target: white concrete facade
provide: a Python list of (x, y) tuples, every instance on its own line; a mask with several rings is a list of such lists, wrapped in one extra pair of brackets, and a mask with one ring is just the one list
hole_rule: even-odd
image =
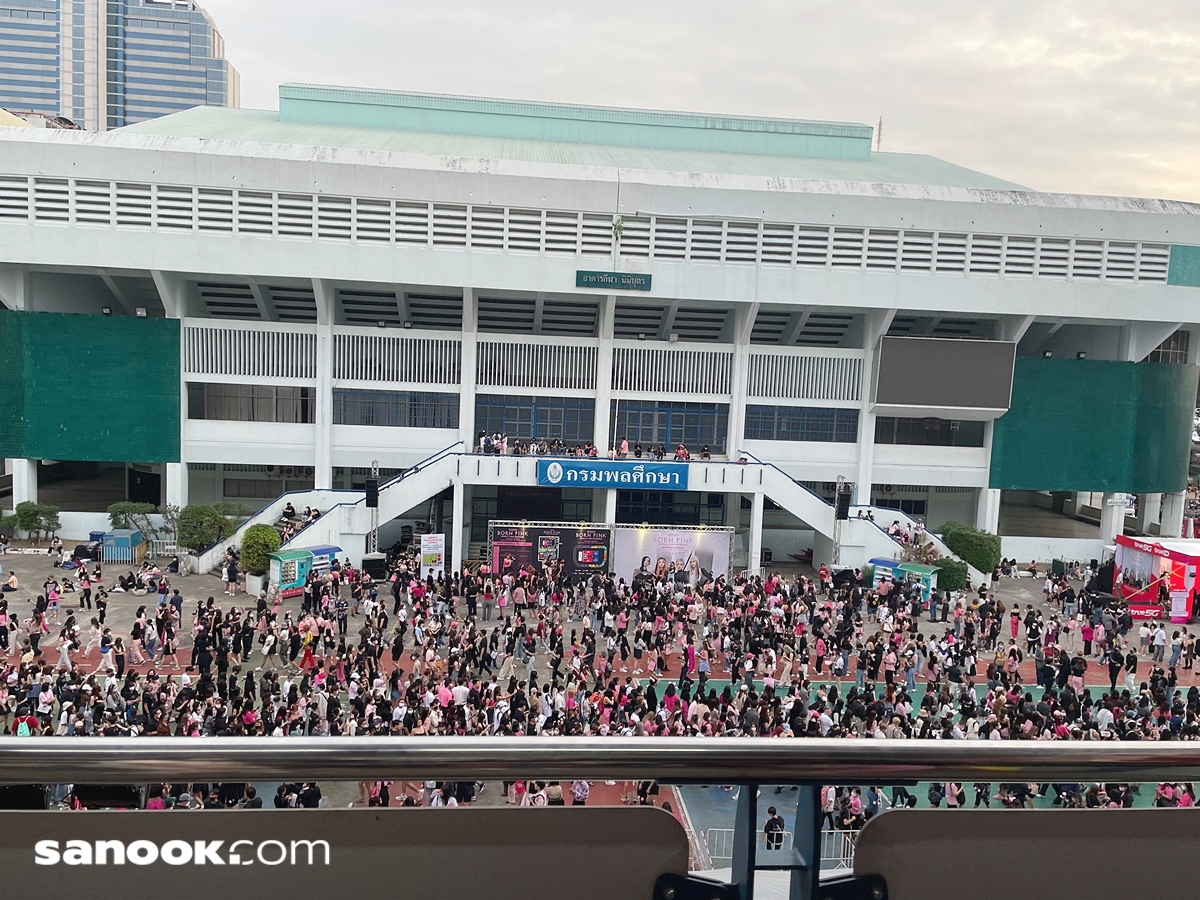
[[(652, 171), (186, 138), (0, 130), (0, 300), (11, 309), (99, 312), (100, 303), (39, 290), (37, 278), (67, 274), (101, 277), (113, 294), (106, 304), (129, 314), (142, 302), (123, 293), (121, 283), (153, 285), (154, 314), (182, 320), (182, 459), (165, 470), (168, 502), (186, 503), (192, 465), (298, 467), (317, 490), (336, 488), (334, 471), (369, 466), (403, 469), (445, 448), (472, 449), (476, 432), (475, 401), (480, 394), (582, 398), (594, 405), (593, 438), (603, 451), (621, 441), (609, 428), (612, 402), (660, 400), (718, 403), (727, 411), (726, 458), (746, 453), (816, 487), (843, 477), (856, 485), (855, 503), (872, 503), (875, 485), (924, 488), (928, 511), (997, 529), (1000, 493), (989, 488), (990, 421), (981, 447), (876, 444), (871, 386), (880, 340), (901, 317), (919, 317), (930, 335), (946, 319), (970, 319), (992, 339), (1036, 341), (1038, 351), (1137, 361), (1197, 317), (1196, 290), (1166, 283), (1171, 244), (1200, 245), (1200, 206), (1164, 201)], [(309, 422), (222, 421), (188, 418), (187, 384), (249, 384), (311, 388), (314, 414)], [(332, 398), (338, 389), (455, 394), (459, 402), (457, 428), (340, 425)], [(859, 418), (856, 442), (747, 439), (748, 405), (854, 410)], [(488, 330), (479, 301), (509, 295), (532, 299), (539, 317), (547, 300), (598, 305), (592, 336), (556, 336), (535, 325), (527, 335)], [(409, 294), (461, 297), (461, 325), (449, 331), (408, 326)], [(349, 321), (343, 290), (395, 292), (400, 329)], [(258, 311), (252, 322), (222, 317), (204, 302), (203, 284), (244, 284)], [(617, 294), (575, 287), (579, 269), (651, 275), (653, 291)], [(673, 323), (687, 304), (725, 316), (716, 340), (671, 340)], [(826, 312), (854, 318), (836, 347), (796, 342), (806, 323)], [(660, 304), (665, 316), (643, 340), (615, 330), (618, 311)], [(651, 352), (669, 374), (651, 385), (622, 382), (620, 359)], [(312, 296), (314, 320), (288, 321), (271, 293), (277, 283)], [(746, 490), (752, 497), (749, 568), (759, 567), (764, 493)], [(780, 344), (761, 343), (754, 328), (768, 309), (787, 318)], [(529, 376), (518, 353), (532, 347), (570, 361)], [(36, 496), (36, 470), (14, 467), (14, 496)], [(461, 533), (470, 514), (460, 479), (455, 482), (453, 518)], [(359, 371), (352, 362), (385, 351), (400, 362)], [(618, 500), (609, 490), (594, 515), (613, 521)], [(1175, 519), (1174, 499), (1164, 500), (1163, 526)], [(499, 361), (497, 372), (484, 372), (484, 353)], [(785, 387), (762, 372), (789, 371)], [(246, 343), (254, 349), (242, 357), (228, 349)]]

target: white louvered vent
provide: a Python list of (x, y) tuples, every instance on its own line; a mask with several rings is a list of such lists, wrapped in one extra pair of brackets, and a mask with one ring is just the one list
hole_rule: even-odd
[(582, 231), (581, 252), (585, 256), (611, 257), (613, 245), (613, 219), (611, 215), (604, 215), (584, 213), (582, 219)]
[(596, 386), (597, 347), (593, 346), (479, 341), (477, 361), (477, 384), (485, 386), (593, 391)]
[(239, 190), (236, 197), (237, 225), (239, 233), (258, 235), (271, 235), (274, 230), (273, 214), (274, 210), (274, 199), (272, 193)]
[(831, 254), (831, 229), (826, 226), (817, 226), (799, 225), (797, 235), (797, 266), (825, 268), (830, 264)]
[(1064, 279), (1068, 276), (1071, 246), (1071, 240), (1063, 238), (1052, 238), (1044, 237), (1039, 240), (1039, 249), (1037, 271), (1038, 277)]
[(146, 228), (151, 227), (151, 215), (152, 207), (150, 184), (128, 183), (116, 183), (116, 225), (125, 227)]
[(34, 219), (40, 223), (58, 223), (67, 224), (70, 220), (70, 191), (68, 179), (34, 178)]
[(197, 205), (197, 225), (199, 231), (232, 233), (234, 229), (233, 208), (234, 204), (233, 191), (204, 188), (198, 190)]
[(317, 236), (322, 239), (350, 241), (352, 233), (352, 198), (323, 195), (319, 195), (317, 205)]
[(965, 270), (967, 246), (967, 235), (962, 233), (940, 232), (936, 237), (935, 260), (935, 271), (939, 274), (962, 274)]
[(460, 382), (461, 352), (461, 340), (396, 337), (390, 335), (337, 333), (334, 340), (335, 354), (334, 379), (349, 381), (455, 385)]
[(434, 247), (455, 248), (465, 248), (467, 244), (467, 207), (462, 205), (434, 204), (432, 208), (433, 222), (432, 243)]
[(545, 253), (550, 254), (574, 256), (578, 253), (580, 234), (578, 213), (559, 211), (546, 211)]
[(866, 269), (893, 271), (897, 268), (900, 232), (896, 230), (871, 228), (868, 232), (867, 241)]
[(725, 245), (725, 261), (731, 263), (756, 263), (760, 238), (758, 222), (730, 221), (727, 225)]
[(653, 227), (654, 231), (653, 236), (654, 255), (656, 259), (677, 260), (682, 260), (686, 258), (687, 243), (687, 220), (681, 218), (655, 217)]
[[(75, 182), (75, 216), (77, 224), (108, 226), (112, 224), (113, 203), (112, 198), (112, 183), (103, 181), (89, 181), (81, 180)], [(191, 228), (190, 210), (187, 227)], [(160, 212), (159, 227), (163, 227)], [(178, 189), (187, 191), (190, 197), (191, 189)]]
[(750, 355), (748, 396), (762, 398), (844, 401), (858, 401), (860, 397), (862, 369), (862, 357), (771, 354), (755, 353)]
[(22, 176), (5, 176), (0, 178), (0, 219), (29, 219), (29, 178)]
[(694, 219), (692, 223), (690, 258), (695, 261), (720, 261), (722, 256), (723, 232), (723, 224), (722, 220)]
[(795, 256), (796, 226), (782, 223), (763, 223), (761, 260), (763, 264), (789, 266), (793, 263)]
[(508, 219), (508, 232), (507, 249), (511, 251), (536, 253), (541, 251), (541, 240), (543, 228), (542, 217), (542, 211), (530, 209), (510, 209)]
[(361, 241), (387, 243), (391, 241), (393, 230), (392, 201), (364, 199), (355, 199), (354, 221), (355, 225), (354, 237)]
[[(548, 254), (566, 257), (610, 258), (614, 248), (614, 216), (604, 213), (480, 206), (247, 190), (70, 179), (42, 176), (0, 175), (0, 219), (31, 221), (35, 224), (76, 224), (294, 238)], [(1171, 245), (1046, 236), (1006, 235), (733, 220), (637, 215), (622, 218), (619, 254), (625, 258), (924, 273), (980, 277), (1028, 277), (1098, 281), (1162, 283), (1167, 279)]]
[(729, 394), (732, 362), (732, 353), (716, 351), (673, 350), (633, 347), (616, 347), (613, 355), (612, 388), (619, 391), (661, 393)]
[(261, 326), (252, 329), (189, 324), (184, 331), (184, 375), (221, 376), (241, 376), (311, 380), (316, 378), (316, 334), (310, 331), (265, 329)]
[(312, 238), (313, 234), (313, 199), (312, 195), (287, 194), (278, 194), (278, 229), (281, 236)]
[(395, 239), (397, 244), (418, 245), (429, 245), (429, 203), (402, 201), (397, 201), (395, 212)]
[(645, 217), (625, 216), (620, 235), (620, 253), (621, 257), (648, 258), (650, 254), (650, 219)]
[(1003, 240), (1001, 235), (972, 234), (970, 238), (969, 251), (969, 270), (972, 275), (998, 275), (1002, 269)]
[(860, 228), (852, 228), (834, 227), (833, 232), (833, 242), (831, 258), (831, 264), (833, 268), (846, 268), (861, 269), (863, 264), (864, 230)]

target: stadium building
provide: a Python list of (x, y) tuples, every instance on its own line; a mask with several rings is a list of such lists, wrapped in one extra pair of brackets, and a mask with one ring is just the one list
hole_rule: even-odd
[[(1074, 538), (1080, 559), (1120, 532), (1180, 534), (1197, 386), (1200, 206), (1173, 201), (1042, 193), (924, 155), (875, 152), (867, 125), (606, 108), (285, 84), (278, 112), (202, 107), (102, 133), (0, 128), (0, 437), (14, 503), (35, 498), (61, 507), (66, 537), (85, 537), (116, 499), (177, 504), (245, 501), (273, 519), (286, 501), (329, 511), (310, 532), (360, 558), (371, 526), (362, 491), (373, 460), (381, 467), (381, 544), (405, 521), (445, 532), (454, 564), (480, 547), (494, 519), (733, 526), (739, 568), (798, 558), (832, 559), (835, 482), (852, 483), (854, 505), (874, 507), (876, 522), (958, 520), (1003, 533), (1014, 557), (1048, 559)], [(551, 466), (533, 456), (477, 454), (481, 432), (599, 447), (601, 459)], [(650, 459), (606, 462), (619, 443), (688, 448), (693, 460), (670, 477), (648, 474)], [(853, 519), (841, 529), (842, 562), (858, 562), (892, 546), (878, 525)]]

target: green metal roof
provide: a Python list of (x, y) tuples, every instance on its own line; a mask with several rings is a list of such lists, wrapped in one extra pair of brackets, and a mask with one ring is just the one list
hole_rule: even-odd
[(655, 171), (952, 187), (998, 190), (1023, 190), (1019, 185), (922, 154), (872, 153), (869, 159), (836, 159), (662, 148), (619, 146), (503, 137), (394, 130), (385, 128), (284, 122), (276, 111), (198, 107), (116, 130), (113, 134), (176, 136), (216, 140), (399, 152), (442, 157), (490, 159)]
[(394, 91), (293, 84), (280, 86), (280, 120), (289, 123), (328, 125), (581, 144), (842, 159), (870, 159), (872, 132), (870, 126), (849, 123), (619, 108)]

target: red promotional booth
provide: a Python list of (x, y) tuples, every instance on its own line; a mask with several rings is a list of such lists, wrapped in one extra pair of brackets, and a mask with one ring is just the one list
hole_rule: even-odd
[(1197, 585), (1197, 571), (1200, 566), (1200, 539), (1173, 539), (1154, 541), (1121, 535), (1116, 537), (1116, 581), (1114, 593), (1125, 599), (1134, 618), (1151, 619), (1169, 617), (1173, 623), (1187, 623), (1193, 618)]

